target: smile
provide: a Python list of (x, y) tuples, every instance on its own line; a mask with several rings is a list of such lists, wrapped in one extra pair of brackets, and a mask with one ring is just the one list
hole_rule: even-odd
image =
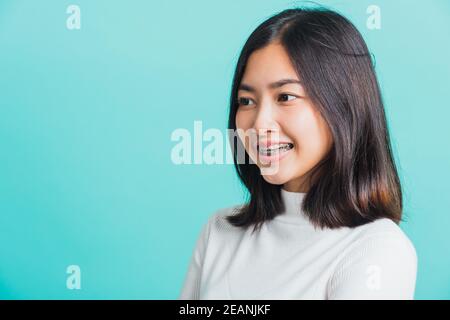
[(278, 161), (285, 157), (291, 149), (295, 146), (291, 143), (281, 143), (279, 144), (273, 144), (267, 147), (259, 146), (258, 144), (257, 148), (258, 154), (259, 159), (260, 159), (265, 162), (271, 162)]

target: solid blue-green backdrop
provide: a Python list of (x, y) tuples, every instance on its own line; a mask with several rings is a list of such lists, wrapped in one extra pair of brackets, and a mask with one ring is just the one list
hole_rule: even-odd
[[(234, 65), (243, 43), (257, 25), (274, 13), (305, 3), (300, 1), (265, 0), (225, 1), (114, 1), (100, 0), (46, 1), (3, 0), (0, 6), (0, 299), (174, 299), (178, 297), (196, 239), (201, 227), (216, 209), (245, 201), (244, 192), (231, 165), (175, 165), (170, 156), (175, 143), (170, 136), (179, 127), (193, 132), (194, 121), (202, 120), (203, 130), (210, 128), (226, 129), (228, 100)], [(448, 182), (450, 178), (450, 126), (446, 123), (450, 114), (450, 2), (446, 0), (424, 1), (397, 0), (317, 1), (349, 17), (360, 30), (376, 60), (376, 67), (385, 103), (395, 156), (403, 184), (405, 222), (400, 225), (416, 246), (419, 259), (416, 299), (450, 299), (450, 202)], [(366, 26), (368, 5), (377, 5), (381, 11), (381, 29), (371, 29)], [(67, 268), (72, 265), (80, 266), (81, 289), (69, 289)], [(66, 22), (74, 13), (65, 11), (72, 3), (80, 9), (80, 28), (69, 29)]]

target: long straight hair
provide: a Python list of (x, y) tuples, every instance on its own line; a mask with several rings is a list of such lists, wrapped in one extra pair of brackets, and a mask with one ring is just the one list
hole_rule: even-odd
[[(330, 151), (310, 172), (310, 187), (303, 200), (302, 209), (315, 227), (326, 228), (355, 227), (382, 218), (389, 218), (398, 224), (401, 220), (402, 210), (402, 194), (400, 182), (392, 154), (384, 107), (372, 60), (364, 39), (354, 25), (342, 15), (325, 8), (296, 8), (282, 11), (266, 20), (252, 32), (241, 51), (234, 74), (231, 93), (228, 129), (236, 130), (237, 93), (248, 59), (253, 52), (275, 41), (280, 43), (286, 51), (310, 99), (328, 124), (333, 137), (333, 145)], [(229, 135), (230, 143), (233, 147), (234, 164), (239, 178), (249, 192), (250, 200), (227, 219), (232, 225), (245, 228), (254, 224), (254, 231), (260, 228), (264, 221), (271, 220), (285, 209), (281, 196), (281, 186), (266, 182), (256, 164), (237, 160), (237, 148), (244, 148), (239, 138), (235, 141), (236, 135)], [(245, 158), (250, 159), (246, 151)]]

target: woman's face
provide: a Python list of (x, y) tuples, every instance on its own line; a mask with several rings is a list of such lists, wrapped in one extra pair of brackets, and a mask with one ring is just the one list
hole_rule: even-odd
[(279, 43), (273, 43), (252, 53), (248, 60), (246, 68), (238, 92), (238, 99), (239, 105), (236, 116), (236, 127), (243, 130), (250, 139), (250, 143), (244, 143), (246, 140), (242, 133), (239, 136), (253, 162), (257, 164), (265, 180), (271, 184), (284, 185), (284, 189), (295, 192), (307, 192), (309, 186), (306, 179), (311, 169), (326, 156), (332, 145), (332, 136), (327, 124), (308, 98), (302, 85), (298, 83), (299, 79), (284, 48)]

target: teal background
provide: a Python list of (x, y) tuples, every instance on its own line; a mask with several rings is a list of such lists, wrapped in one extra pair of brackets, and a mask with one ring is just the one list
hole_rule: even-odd
[[(253, 29), (272, 14), (303, 2), (285, 1), (108, 1), (104, 0), (44, 1), (1, 0), (0, 9), (0, 299), (176, 299), (180, 291), (195, 242), (201, 227), (216, 209), (245, 201), (244, 192), (237, 179), (232, 165), (173, 165), (169, 154), (175, 143), (169, 138), (175, 128), (188, 128), (192, 133), (194, 120), (203, 120), (203, 128), (226, 129), (228, 98), (234, 65), (242, 45)], [(376, 59), (376, 67), (385, 100), (394, 150), (403, 184), (406, 222), (400, 225), (414, 243), (419, 257), (416, 299), (450, 299), (450, 187), (449, 109), (450, 75), (450, 0), (423, 1), (342, 1), (318, 1), (343, 13), (353, 21), (362, 33)], [(81, 290), (67, 290), (65, 269), (73, 263), (81, 267)], [(81, 7), (81, 30), (68, 30), (66, 7), (75, 3)], [(371, 3), (381, 7), (381, 30), (368, 30), (366, 9)]]

